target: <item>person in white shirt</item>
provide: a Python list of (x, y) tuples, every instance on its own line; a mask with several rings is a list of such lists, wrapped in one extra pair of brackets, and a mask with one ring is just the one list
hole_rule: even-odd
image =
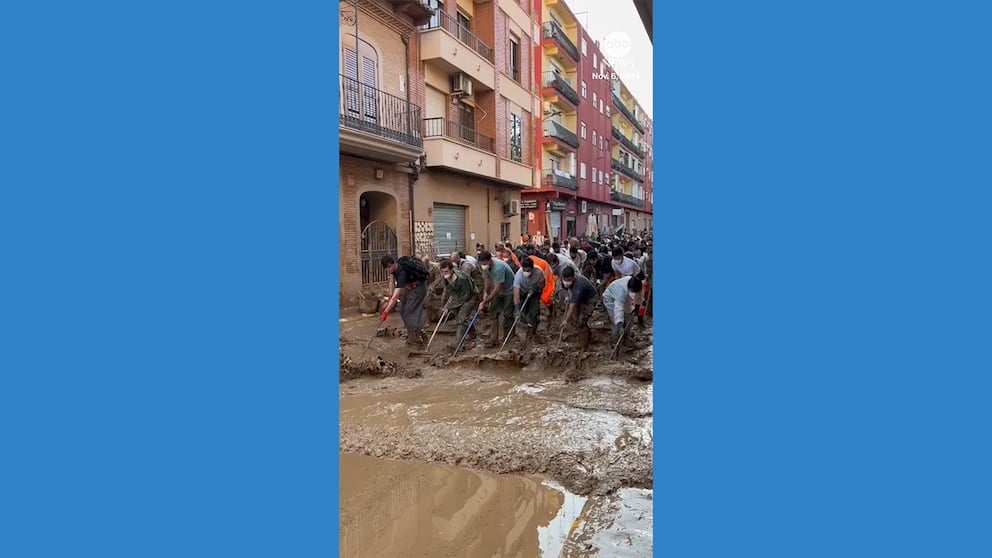
[(613, 260), (612, 265), (615, 278), (638, 275), (640, 271), (640, 266), (633, 260), (625, 256), (622, 248), (618, 247), (612, 251)]
[(626, 276), (611, 283), (602, 294), (603, 303), (613, 325), (613, 341), (616, 342), (622, 334), (628, 330), (633, 321), (633, 316), (628, 316), (632, 302), (639, 310), (641, 306), (641, 299), (642, 281), (636, 277)]

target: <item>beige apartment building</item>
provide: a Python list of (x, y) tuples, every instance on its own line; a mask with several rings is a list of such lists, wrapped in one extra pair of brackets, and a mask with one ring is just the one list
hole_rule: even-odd
[(489, 247), (502, 238), (520, 238), (520, 190), (537, 183), (536, 136), (540, 106), (533, 62), (539, 30), (528, 6), (512, 0), (497, 0), (490, 2), (427, 0), (434, 13), (420, 32), (420, 55), (424, 73), (425, 91), (423, 130), (425, 168), (414, 188), (415, 247), (418, 253), (437, 257), (458, 250), (472, 251), (478, 241)]
[(418, 0), (356, 0), (340, 2), (340, 176), (340, 273), (341, 304), (354, 305), (362, 292), (369, 292), (384, 285), (387, 279), (379, 263), (382, 254), (411, 253), (413, 249), (412, 188), (422, 167), (424, 156), (422, 126), (424, 95), (418, 27), (430, 21), (431, 11)]

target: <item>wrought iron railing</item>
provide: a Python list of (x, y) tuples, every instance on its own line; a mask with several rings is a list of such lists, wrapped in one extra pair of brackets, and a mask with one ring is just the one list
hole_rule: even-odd
[(566, 188), (572, 190), (578, 190), (578, 182), (574, 176), (563, 171), (547, 170), (543, 172), (543, 184), (546, 186), (553, 186)]
[(575, 148), (579, 148), (579, 139), (577, 135), (558, 123), (553, 121), (546, 121), (544, 124), (544, 135), (547, 137), (552, 137), (558, 139), (567, 144)]
[(565, 31), (554, 21), (548, 21), (543, 26), (543, 37), (547, 39), (552, 39), (577, 63), (580, 59), (579, 50), (567, 35)]
[(612, 189), (611, 194), (611, 200), (639, 207), (643, 207), (644, 203), (643, 201), (630, 195)]
[(570, 80), (558, 72), (550, 71), (544, 73), (543, 86), (552, 88), (559, 92), (576, 106), (579, 104), (580, 100), (579, 96)]
[(430, 22), (422, 27), (424, 30), (437, 29), (443, 29), (448, 33), (466, 45), (489, 62), (494, 64), (494, 49), (481, 40), (455, 18), (444, 12), (439, 12), (435, 13)]
[(491, 153), (495, 153), (494, 146), (494, 139), (484, 135), (467, 126), (442, 118), (429, 118), (423, 120), (425, 138), (435, 138), (442, 137), (465, 143), (477, 148)]
[(421, 117), (421, 108), (402, 99), (360, 82), (353, 78), (341, 75), (340, 80), (341, 95), (340, 120), (341, 126), (380, 136), (387, 139), (417, 147), (423, 146), (420, 129)]
[(613, 102), (615, 107), (621, 111), (621, 112), (641, 134), (645, 133), (643, 126), (639, 123), (634, 115), (623, 103), (619, 96), (614, 91), (613, 96)]
[(616, 159), (611, 159), (611, 168), (621, 173), (638, 182), (643, 182), (644, 180), (643, 176), (632, 168), (624, 163)]
[(614, 126), (612, 130), (613, 137), (615, 138), (624, 146), (640, 159), (644, 159), (645, 155), (644, 151), (623, 134), (621, 130)]

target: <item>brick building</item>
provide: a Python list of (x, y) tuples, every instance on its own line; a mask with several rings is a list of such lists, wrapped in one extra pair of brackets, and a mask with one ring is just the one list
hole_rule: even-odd
[(423, 158), (423, 141), (420, 123), (424, 98), (423, 77), (420, 69), (417, 27), (430, 21), (430, 10), (416, 0), (357, 0), (340, 4), (340, 167), (339, 181), (340, 193), (340, 295), (342, 304), (352, 305), (362, 291), (387, 281), (378, 259), (385, 253), (408, 253), (412, 247), (411, 192)]
[(538, 0), (542, 3), (541, 17), (542, 33), (540, 57), (544, 116), (542, 120), (543, 146), (540, 163), (542, 180), (537, 186), (522, 192), (524, 219), (523, 230), (533, 235), (539, 231), (551, 238), (611, 233), (624, 224), (631, 229), (650, 228), (651, 217), (645, 186), (648, 172), (645, 133), (650, 121), (624, 84), (615, 75), (599, 45), (579, 23), (567, 5), (561, 0)]
[(520, 237), (520, 190), (536, 183), (535, 138), (536, 115), (540, 109), (533, 63), (536, 25), (529, 5), (510, 0), (475, 2), (471, 0), (427, 0), (434, 13), (420, 31), (420, 52), (425, 84), (425, 110), (423, 122), (425, 168), (414, 189), (413, 208), (416, 253), (439, 257), (457, 250), (472, 251), (477, 241), (490, 247), (499, 239)]

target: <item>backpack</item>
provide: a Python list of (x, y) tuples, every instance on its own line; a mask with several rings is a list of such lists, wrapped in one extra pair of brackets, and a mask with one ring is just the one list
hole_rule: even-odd
[(429, 278), (429, 273), (424, 264), (421, 260), (408, 256), (403, 256), (398, 258), (397, 262), (401, 270), (405, 271), (410, 281), (421, 282), (426, 282)]
[(478, 294), (479, 290), (476, 282), (473, 277), (472, 277), (462, 269), (453, 269), (454, 273), (458, 279), (462, 279), (467, 280), (471, 287), (472, 295)]

